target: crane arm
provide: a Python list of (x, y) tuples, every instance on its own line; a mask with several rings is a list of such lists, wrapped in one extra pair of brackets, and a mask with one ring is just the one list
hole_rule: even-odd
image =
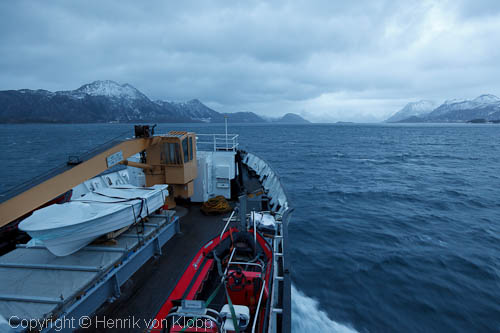
[(109, 157), (117, 153), (120, 158), (126, 159), (136, 154), (161, 141), (161, 137), (150, 137), (148, 138), (138, 138), (124, 141), (61, 173), (0, 204), (0, 227), (1, 227), (19, 218), (36, 209), (83, 182), (101, 173), (109, 168)]

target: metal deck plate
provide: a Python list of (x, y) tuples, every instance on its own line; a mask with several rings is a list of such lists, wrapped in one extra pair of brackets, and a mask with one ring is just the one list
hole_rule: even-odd
[(20, 247), (0, 257), (0, 315), (7, 319), (14, 316), (20, 319), (41, 319), (52, 313), (56, 313), (64, 304), (65, 308), (74, 303), (78, 296), (86, 292), (90, 287), (94, 286), (101, 277), (112, 271), (115, 266), (130, 256), (139, 246), (157, 235), (156, 230), (167, 223), (168, 217), (151, 217), (145, 225), (143, 234), (137, 234), (138, 229), (134, 227), (118, 237), (116, 245), (90, 245), (71, 255), (63, 257), (57, 257), (43, 247)]

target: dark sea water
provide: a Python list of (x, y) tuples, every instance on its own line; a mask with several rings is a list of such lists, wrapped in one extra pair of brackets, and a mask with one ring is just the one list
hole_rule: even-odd
[[(255, 153), (267, 160), (281, 176), (295, 211), (290, 228), (290, 240), (293, 281), (293, 332), (345, 332), (349, 331), (370, 332), (500, 332), (500, 125), (230, 125), (230, 132), (240, 134), (241, 147)], [(0, 143), (3, 151), (0, 157), (0, 192), (66, 161), (68, 155), (78, 154), (127, 131), (122, 137), (132, 136), (132, 126), (121, 124), (88, 125), (0, 125)], [(174, 129), (189, 129), (201, 133), (223, 133), (223, 126), (159, 124), (159, 133)]]

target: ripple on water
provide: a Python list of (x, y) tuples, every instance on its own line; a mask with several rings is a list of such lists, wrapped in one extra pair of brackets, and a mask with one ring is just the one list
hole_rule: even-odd
[[(353, 332), (460, 332), (499, 331), (500, 325), (500, 131), (498, 126), (434, 125), (270, 126), (232, 125), (231, 132), (240, 133), (240, 146), (268, 160), (281, 176), (295, 210), (290, 227), (290, 259), (292, 263), (293, 295), (293, 332)], [(65, 162), (68, 155), (83, 151), (133, 129), (127, 124), (61, 125), (0, 125), (0, 139), (3, 149), (0, 159), (0, 185), (4, 188), (36, 175), (45, 167)], [(186, 129), (201, 133), (224, 133), (224, 125), (159, 124), (158, 131), (163, 133), (173, 130)], [(28, 157), (34, 159), (28, 164), (19, 164)]]

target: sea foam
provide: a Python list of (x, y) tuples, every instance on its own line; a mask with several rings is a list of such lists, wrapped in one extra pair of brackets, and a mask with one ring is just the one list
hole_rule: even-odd
[(329, 318), (327, 314), (319, 308), (318, 302), (314, 299), (307, 296), (302, 292), (298, 290), (292, 285), (291, 289), (292, 297), (292, 332), (327, 332), (350, 333), (357, 333), (357, 331), (347, 326), (336, 322)]

